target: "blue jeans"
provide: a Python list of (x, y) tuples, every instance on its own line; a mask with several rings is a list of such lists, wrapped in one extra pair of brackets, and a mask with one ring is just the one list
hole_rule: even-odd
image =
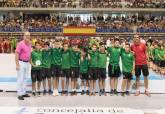
[(19, 61), (20, 68), (17, 72), (17, 95), (20, 96), (27, 94), (26, 93), (26, 86), (28, 77), (30, 74), (30, 63), (29, 62), (25, 62)]

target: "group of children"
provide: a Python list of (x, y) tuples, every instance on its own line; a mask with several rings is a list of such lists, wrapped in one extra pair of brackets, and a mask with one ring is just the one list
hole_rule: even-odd
[[(43, 92), (44, 96), (47, 92), (56, 96), (58, 96), (60, 92), (62, 96), (65, 95), (71, 94), (71, 96), (76, 95), (78, 91), (77, 89), (78, 79), (81, 78), (81, 89), (82, 89), (81, 93), (83, 96), (86, 92), (87, 95), (94, 96), (96, 95), (96, 80), (98, 80), (99, 86), (99, 95), (106, 95), (105, 88), (105, 79), (107, 78), (107, 74), (106, 69), (108, 65), (108, 75), (110, 78), (110, 95), (118, 94), (117, 88), (118, 84), (118, 79), (123, 73), (123, 80), (121, 90), (121, 96), (129, 95), (130, 91), (131, 81), (133, 77), (135, 71), (134, 54), (131, 50), (130, 43), (127, 41), (121, 44), (119, 38), (114, 38), (110, 46), (106, 45), (105, 41), (97, 42), (93, 41), (90, 45), (80, 45), (76, 42), (70, 43), (64, 40), (64, 41), (59, 40), (55, 40), (50, 49), (50, 43), (45, 41), (44, 46), (38, 41), (35, 42), (34, 48), (31, 54), (31, 62), (32, 68), (31, 72), (32, 84), (32, 93), (35, 97), (36, 94), (41, 94), (41, 84), (43, 84)], [(156, 71), (159, 70), (163, 75), (165, 72), (165, 44), (164, 42), (159, 46), (160, 43), (150, 42), (152, 41), (147, 41), (148, 53), (150, 59), (149, 63), (151, 68)], [(119, 61), (121, 61), (122, 65), (120, 68)], [(58, 91), (59, 87), (60, 86), (62, 91)], [(46, 82), (48, 85), (48, 92), (47, 89)], [(59, 85), (59, 81), (61, 81), (61, 85)], [(157, 57), (159, 58), (157, 61)], [(70, 91), (69, 86), (71, 89)]]
[(163, 42), (163, 40), (158, 41), (158, 40), (153, 41), (149, 40), (148, 39), (147, 45), (148, 49), (149, 63), (150, 68), (157, 73), (158, 73), (162, 76), (165, 76), (165, 42)]

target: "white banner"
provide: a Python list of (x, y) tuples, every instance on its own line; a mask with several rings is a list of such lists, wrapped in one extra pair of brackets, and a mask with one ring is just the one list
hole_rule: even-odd
[(1, 106), (0, 111), (1, 113), (6, 114), (143, 114), (145, 113), (141, 110), (138, 110), (126, 108), (111, 108), (95, 107), (62, 107), (64, 108), (58, 107), (8, 107), (2, 108)]
[(109, 107), (0, 107), (0, 112), (3, 114), (163, 114), (165, 113), (165, 109), (155, 110), (153, 109), (145, 111), (144, 110), (136, 109), (125, 108)]

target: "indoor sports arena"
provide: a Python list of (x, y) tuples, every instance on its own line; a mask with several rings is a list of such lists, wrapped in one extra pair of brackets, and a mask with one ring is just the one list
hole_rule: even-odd
[(0, 0), (0, 114), (165, 114), (165, 24), (165, 0)]

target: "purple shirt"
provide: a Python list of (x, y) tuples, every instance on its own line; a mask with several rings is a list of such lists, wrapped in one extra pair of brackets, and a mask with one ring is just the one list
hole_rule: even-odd
[(16, 48), (16, 51), (19, 55), (19, 59), (26, 61), (30, 61), (31, 51), (31, 45), (29, 44), (30, 45), (25, 44), (24, 40), (20, 42), (19, 42)]

